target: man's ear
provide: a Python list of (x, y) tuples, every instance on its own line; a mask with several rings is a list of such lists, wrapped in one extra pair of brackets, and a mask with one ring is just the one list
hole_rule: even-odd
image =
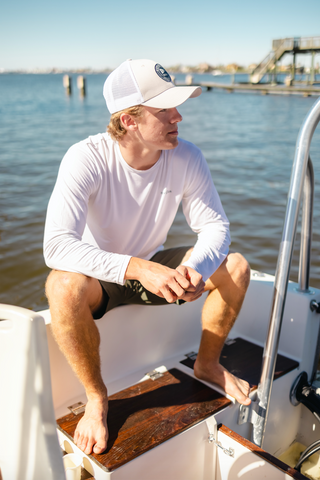
[(136, 131), (137, 127), (136, 117), (126, 113), (122, 113), (120, 116), (121, 123), (126, 130)]

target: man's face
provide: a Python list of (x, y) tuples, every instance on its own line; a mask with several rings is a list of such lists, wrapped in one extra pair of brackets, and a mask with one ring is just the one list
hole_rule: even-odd
[(143, 107), (143, 115), (137, 118), (138, 130), (138, 135), (141, 141), (147, 148), (157, 150), (167, 150), (175, 148), (178, 144), (178, 128), (177, 124), (182, 121), (182, 117), (176, 108), (164, 109), (159, 109), (148, 107)]

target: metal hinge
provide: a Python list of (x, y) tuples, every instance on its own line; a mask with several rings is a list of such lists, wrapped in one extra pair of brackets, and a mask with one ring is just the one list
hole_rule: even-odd
[(208, 439), (209, 443), (213, 443), (222, 450), (225, 454), (231, 457), (234, 457), (234, 449), (230, 448), (223, 447), (221, 443), (221, 442), (216, 440), (213, 434), (209, 434), (209, 438)]
[(192, 351), (193, 352), (190, 352), (184, 355), (189, 359), (195, 361), (197, 357), (197, 353)]
[(241, 405), (240, 405), (239, 409), (238, 424), (241, 425), (246, 423), (250, 423), (255, 424), (255, 421), (256, 417), (260, 417), (265, 418), (266, 414), (266, 409), (260, 406), (259, 405), (257, 401), (252, 401), (250, 405), (249, 406)]
[(149, 378), (154, 381), (155, 380), (163, 376), (163, 372), (161, 372), (156, 369), (155, 369), (151, 371), (147, 373), (146, 373), (145, 377)]
[(164, 375), (165, 372), (167, 372), (167, 368), (163, 365), (163, 366), (158, 367), (151, 371), (145, 374), (144, 377), (138, 382), (142, 382), (150, 379), (155, 380), (158, 378), (159, 378)]
[(78, 415), (84, 412), (85, 410), (85, 406), (86, 406), (83, 402), (79, 402), (67, 407), (73, 414)]
[(214, 417), (211, 417), (206, 420), (207, 427), (209, 432), (208, 438), (208, 442), (213, 444), (219, 448), (227, 455), (231, 457), (234, 457), (234, 449), (230, 448), (223, 447), (220, 441), (219, 442), (216, 438), (218, 434), (217, 425), (216, 421)]

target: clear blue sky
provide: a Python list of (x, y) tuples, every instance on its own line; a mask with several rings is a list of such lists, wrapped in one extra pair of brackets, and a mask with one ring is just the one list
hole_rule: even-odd
[[(1, 7), (0, 24), (0, 69), (37, 68), (55, 67), (62, 68), (113, 68), (128, 58), (151, 58), (166, 66), (177, 64), (195, 65), (201, 62), (207, 62), (213, 65), (235, 63), (246, 66), (253, 62), (258, 63), (271, 50), (272, 39), (296, 36), (320, 36), (320, 0), (207, 0), (203, 1), (177, 0), (170, 1), (124, 0), (4, 0)], [(315, 60), (320, 63), (320, 55)]]

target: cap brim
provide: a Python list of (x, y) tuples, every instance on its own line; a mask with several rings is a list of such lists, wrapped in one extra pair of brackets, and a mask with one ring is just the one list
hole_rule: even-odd
[(176, 107), (180, 105), (190, 98), (198, 97), (202, 92), (202, 88), (198, 86), (199, 87), (185, 86), (176, 86), (169, 89), (147, 101), (142, 103), (141, 105), (156, 108), (172, 108)]

